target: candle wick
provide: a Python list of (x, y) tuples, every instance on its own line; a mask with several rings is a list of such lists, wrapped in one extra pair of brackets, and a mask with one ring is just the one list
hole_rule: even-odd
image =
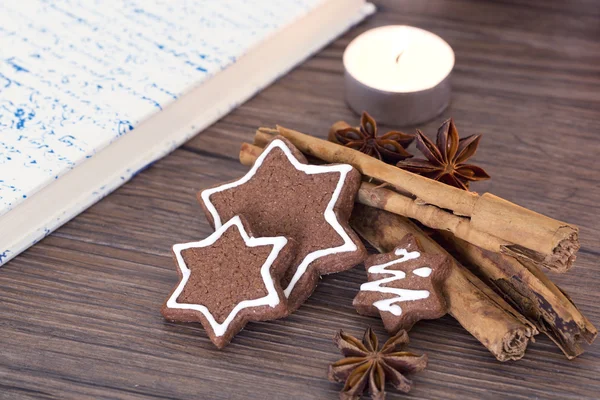
[(399, 63), (400, 59), (400, 58), (403, 54), (404, 51), (401, 51), (397, 56), (395, 60), (396, 60), (396, 63)]

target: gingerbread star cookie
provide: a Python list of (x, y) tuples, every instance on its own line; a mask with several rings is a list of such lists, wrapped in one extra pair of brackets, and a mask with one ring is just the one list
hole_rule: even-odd
[(201, 322), (212, 342), (219, 348), (226, 346), (237, 333), (250, 321), (259, 321), (277, 319), (287, 315), (287, 305), (280, 282), (283, 275), (293, 257), (293, 251), (285, 237), (255, 237), (246, 222), (237, 215), (221, 226), (215, 233), (201, 241), (174, 245), (173, 250), (180, 281), (162, 307), (161, 312), (167, 320), (179, 322)]
[(361, 180), (361, 174), (350, 165), (343, 164), (329, 165), (309, 165), (302, 153), (283, 137), (276, 137), (269, 144), (246, 175), (237, 180), (202, 191), (197, 196), (209, 221), (218, 229), (223, 222), (235, 215), (244, 215), (260, 236), (282, 236), (294, 239), (296, 243), (296, 255), (282, 282), (290, 311), (297, 309), (313, 292), (320, 275), (338, 272), (349, 269), (363, 261), (367, 254), (361, 241), (350, 227), (348, 222)]
[(424, 253), (418, 241), (414, 236), (409, 234), (404, 237), (396, 248), (390, 253), (371, 255), (365, 262), (369, 282), (362, 284), (353, 304), (359, 314), (373, 316), (381, 316), (385, 328), (392, 335), (402, 329), (409, 330), (418, 320), (439, 318), (446, 314), (446, 303), (442, 291), (442, 284), (449, 273), (451, 266), (447, 257), (440, 255), (432, 255)]

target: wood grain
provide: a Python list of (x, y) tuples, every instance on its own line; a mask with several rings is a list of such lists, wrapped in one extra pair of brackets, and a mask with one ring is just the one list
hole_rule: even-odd
[[(580, 226), (582, 247), (575, 267), (566, 275), (552, 275), (553, 280), (564, 288), (594, 324), (600, 325), (600, 277), (597, 260), (600, 255), (600, 54), (600, 8), (595, 0), (562, 1), (378, 0), (379, 12), (166, 158), (143, 171), (130, 182), (0, 269), (0, 399), (172, 399), (336, 399), (339, 386), (326, 380), (327, 365), (340, 357), (332, 342), (334, 330), (343, 329), (358, 335), (369, 324), (384, 338), (380, 320), (357, 315), (350, 303), (365, 275), (362, 267), (324, 278), (314, 295), (294, 315), (279, 321), (249, 324), (224, 351), (216, 350), (199, 326), (165, 323), (158, 310), (177, 279), (170, 253), (171, 244), (206, 237), (211, 231), (194, 197), (196, 190), (237, 177), (247, 170), (236, 161), (240, 142), (250, 141), (257, 126), (279, 124), (324, 137), (332, 121), (358, 119), (343, 103), (342, 51), (353, 37), (375, 26), (404, 23), (430, 30), (446, 39), (456, 52), (452, 105), (440, 118), (419, 127), (431, 137), (442, 120), (453, 115), (461, 135), (485, 133), (476, 160), (494, 179), (473, 186), (474, 190), (490, 192), (537, 211)], [(429, 353), (430, 368), (415, 378), (415, 386), (408, 399), (468, 399), (506, 398), (570, 399), (597, 398), (600, 391), (600, 344), (592, 345), (584, 355), (569, 363), (549, 340), (540, 336), (520, 362), (500, 363), (449, 317), (418, 324), (411, 333), (412, 349)], [(405, 398), (390, 392), (389, 399)]]

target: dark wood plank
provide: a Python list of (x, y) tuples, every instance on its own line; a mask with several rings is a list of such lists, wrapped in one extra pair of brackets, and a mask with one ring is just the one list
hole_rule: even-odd
[[(476, 159), (494, 178), (473, 187), (480, 192), (488, 191), (527, 207), (580, 226), (582, 247), (576, 266), (569, 274), (551, 277), (567, 291), (593, 323), (600, 325), (600, 277), (596, 261), (600, 253), (600, 147), (597, 133), (600, 122), (600, 8), (595, 1), (456, 0), (408, 1), (380, 0), (379, 13), (320, 52), (266, 90), (113, 193), (0, 270), (0, 398), (95, 398), (317, 399), (336, 398), (339, 386), (326, 381), (327, 364), (339, 358), (330, 338), (340, 328), (358, 335), (369, 324), (383, 337), (380, 320), (358, 316), (350, 303), (366, 273), (360, 268), (324, 278), (314, 295), (298, 312), (283, 320), (248, 325), (224, 351), (217, 351), (198, 326), (182, 326), (165, 322), (159, 312), (160, 305), (177, 280), (169, 249), (173, 243), (206, 237), (211, 231), (194, 199), (196, 190), (239, 176), (246, 170), (236, 161), (240, 142), (250, 141), (256, 127), (276, 123), (324, 137), (330, 124), (338, 119), (358, 120), (343, 103), (342, 52), (351, 39), (363, 31), (379, 25), (405, 23), (431, 30), (446, 39), (456, 51), (457, 62), (453, 77), (453, 100), (450, 109), (436, 120), (419, 127), (432, 136), (442, 119), (453, 116), (462, 135), (485, 133)], [(415, 378), (416, 386), (408, 398), (437, 399), (527, 398), (596, 399), (600, 390), (600, 347), (593, 344), (585, 355), (569, 363), (549, 340), (540, 336), (520, 362), (499, 363), (449, 316), (436, 321), (421, 322), (411, 333), (412, 348), (430, 354), (430, 369)], [(390, 399), (403, 397), (390, 392)]]

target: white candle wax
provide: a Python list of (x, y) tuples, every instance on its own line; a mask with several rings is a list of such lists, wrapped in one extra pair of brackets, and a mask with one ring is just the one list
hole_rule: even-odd
[(359, 36), (348, 46), (344, 54), (344, 64), (348, 72), (361, 83), (380, 90), (394, 92), (412, 92), (429, 89), (440, 83), (452, 70), (454, 63), (454, 53), (451, 47), (437, 35), (419, 28), (402, 25), (398, 26), (386, 26), (370, 30)]
[[(419, 28), (401, 25), (375, 28), (360, 35), (349, 44), (344, 53), (343, 60), (346, 73), (346, 91), (348, 103), (359, 113), (364, 109), (385, 122), (401, 124), (412, 124), (422, 122), (439, 114), (448, 105), (450, 93), (448, 78), (454, 65), (454, 53), (451, 47), (437, 35)], [(405, 112), (401, 111), (400, 107), (405, 107)]]

